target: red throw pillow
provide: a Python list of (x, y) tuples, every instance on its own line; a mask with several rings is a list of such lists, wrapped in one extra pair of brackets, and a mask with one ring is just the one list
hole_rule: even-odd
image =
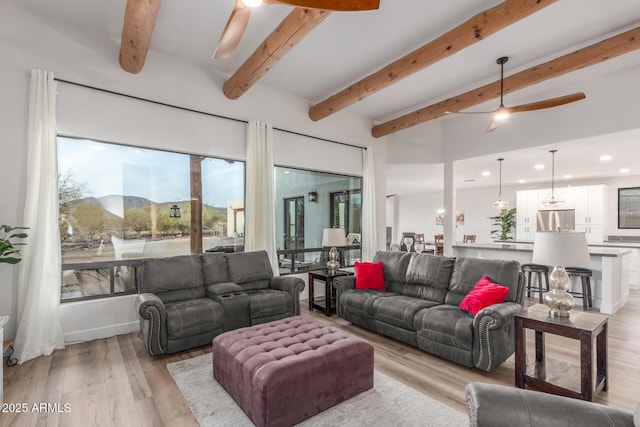
[(496, 304), (504, 302), (509, 291), (508, 287), (503, 286), (493, 283), (487, 276), (483, 276), (475, 286), (465, 297), (460, 304), (460, 308), (469, 312), (474, 315), (484, 308), (494, 304)]
[(355, 274), (356, 278), (355, 285), (355, 289), (363, 289), (386, 290), (383, 271), (383, 263), (381, 262), (372, 263), (368, 262), (355, 262)]

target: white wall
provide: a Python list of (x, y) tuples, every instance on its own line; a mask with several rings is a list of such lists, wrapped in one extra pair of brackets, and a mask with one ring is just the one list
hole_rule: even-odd
[[(379, 246), (384, 248), (386, 139), (373, 139), (370, 134), (371, 121), (346, 112), (341, 112), (319, 122), (312, 122), (307, 115), (309, 102), (258, 84), (237, 101), (229, 101), (222, 93), (223, 76), (213, 74), (210, 70), (150, 51), (143, 71), (138, 76), (124, 72), (118, 65), (119, 40), (89, 38), (85, 29), (79, 29), (60, 23), (44, 22), (12, 4), (0, 3), (0, 55), (3, 59), (0, 69), (0, 115), (3, 127), (0, 149), (2, 156), (4, 183), (1, 196), (0, 224), (21, 225), (26, 177), (26, 138), (29, 71), (35, 68), (50, 70), (59, 78), (180, 106), (244, 120), (252, 118), (272, 123), (276, 127), (357, 145), (376, 147), (377, 205), (382, 208), (378, 212)], [(182, 111), (60, 83), (58, 93), (58, 125), (61, 133), (113, 142), (238, 159), (244, 158), (245, 126), (240, 123)], [(86, 301), (63, 306), (62, 319), (65, 334), (68, 340), (85, 339), (138, 329), (130, 298), (116, 298), (108, 301)], [(355, 169), (351, 174), (362, 175), (361, 162), (346, 164), (327, 154), (328, 145), (309, 142), (309, 138), (286, 136), (286, 144), (299, 144), (287, 154), (287, 162), (312, 163), (317, 170)], [(0, 314), (11, 316), (4, 334), (14, 337), (16, 324), (17, 275), (15, 267), (0, 264)]]

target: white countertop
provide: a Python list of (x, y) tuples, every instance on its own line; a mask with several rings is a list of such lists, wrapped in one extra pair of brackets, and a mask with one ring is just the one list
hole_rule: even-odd
[[(456, 248), (487, 249), (494, 250), (517, 251), (526, 252), (533, 252), (533, 243), (464, 243), (458, 242), (452, 247)], [(624, 248), (596, 246), (590, 245), (589, 250), (590, 255), (594, 256), (613, 257), (617, 257), (632, 252), (629, 248)]]
[[(611, 247), (628, 248), (633, 249), (640, 248), (640, 242), (635, 242), (613, 241), (606, 241), (599, 243), (591, 243), (587, 246), (594, 247)], [(512, 243), (532, 244), (534, 242), (524, 241), (513, 241)]]

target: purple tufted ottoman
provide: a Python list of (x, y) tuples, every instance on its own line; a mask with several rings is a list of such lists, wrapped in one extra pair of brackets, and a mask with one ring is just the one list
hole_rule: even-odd
[(296, 424), (373, 386), (373, 347), (365, 341), (306, 317), (297, 316), (223, 333), (213, 340), (213, 372), (216, 379), (257, 426), (287, 426)]

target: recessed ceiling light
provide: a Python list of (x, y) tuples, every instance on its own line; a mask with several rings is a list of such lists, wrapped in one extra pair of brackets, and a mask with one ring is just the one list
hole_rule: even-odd
[(601, 161), (610, 161), (612, 158), (612, 156), (610, 155), (602, 155), (600, 158)]
[(537, 164), (533, 167), (537, 170), (541, 170), (544, 169), (544, 164)]
[(527, 183), (526, 182), (526, 180), (522, 179), (521, 179), (517, 182), (521, 184)]
[(566, 179), (569, 179), (573, 177), (571, 176), (573, 175), (568, 174), (564, 175), (565, 180)]
[(627, 168), (622, 168), (624, 169), (620, 169), (620, 173), (627, 173), (631, 171)]
[(487, 177), (485, 176), (490, 176), (491, 172), (490, 174), (490, 171), (483, 171), (482, 174), (482, 176)]

